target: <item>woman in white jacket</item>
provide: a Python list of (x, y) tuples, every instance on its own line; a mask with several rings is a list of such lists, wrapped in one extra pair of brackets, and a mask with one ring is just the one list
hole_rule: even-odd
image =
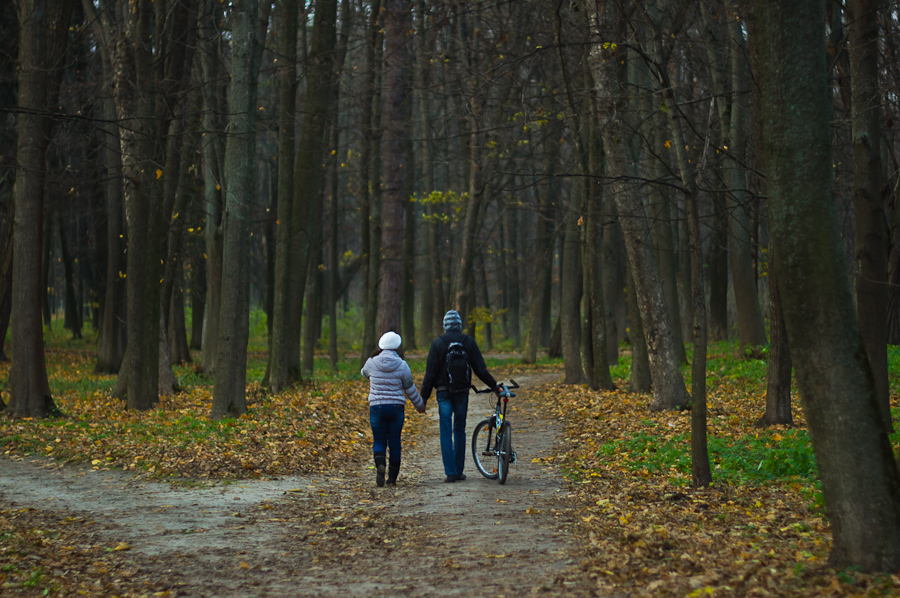
[(360, 373), (370, 381), (370, 390), (368, 398), (370, 409), (370, 423), (373, 435), (373, 455), (376, 468), (376, 485), (382, 487), (385, 483), (386, 456), (388, 447), (390, 455), (387, 471), (387, 484), (396, 484), (401, 462), (401, 434), (404, 421), (404, 409), (407, 397), (419, 413), (425, 413), (425, 403), (419, 394), (413, 381), (410, 369), (398, 351), (402, 340), (397, 333), (390, 331), (381, 336), (378, 344), (379, 348), (366, 362)]

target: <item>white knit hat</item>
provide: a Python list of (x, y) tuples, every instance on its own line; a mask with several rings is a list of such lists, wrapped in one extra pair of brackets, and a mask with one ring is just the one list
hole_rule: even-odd
[(382, 350), (395, 350), (400, 347), (402, 340), (399, 334), (392, 331), (389, 331), (380, 338), (378, 345)]

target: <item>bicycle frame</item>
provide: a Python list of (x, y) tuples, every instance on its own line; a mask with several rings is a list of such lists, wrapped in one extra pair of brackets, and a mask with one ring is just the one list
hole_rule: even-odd
[[(472, 438), (472, 454), (476, 467), (483, 476), (489, 479), (499, 479), (500, 484), (504, 484), (507, 477), (509, 464), (516, 464), (516, 454), (511, 445), (511, 426), (507, 418), (507, 409), (509, 398), (516, 396), (509, 390), (520, 387), (511, 379), (511, 386), (506, 386), (501, 383), (493, 415), (483, 420), (477, 424)], [(479, 390), (472, 387), (476, 394), (491, 393), (491, 389)], [(497, 459), (497, 465), (495, 470), (489, 463), (491, 459)]]

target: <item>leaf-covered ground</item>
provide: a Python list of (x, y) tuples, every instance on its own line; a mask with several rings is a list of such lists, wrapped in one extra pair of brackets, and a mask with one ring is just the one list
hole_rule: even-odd
[(831, 538), (816, 476), (815, 465), (799, 402), (795, 397), (793, 409), (795, 427), (755, 428), (765, 408), (764, 361), (733, 361), (726, 354), (712, 355), (709, 376), (709, 445), (714, 484), (710, 489), (691, 489), (690, 450), (690, 412), (648, 412), (649, 396), (622, 391), (597, 393), (586, 388), (552, 384), (545, 388), (544, 414), (563, 423), (568, 434), (558, 458), (579, 498), (584, 567), (596, 578), (598, 587), (613, 594), (624, 591), (636, 596), (695, 596), (718, 595), (749, 596), (867, 596), (900, 595), (900, 575), (869, 576), (853, 571), (835, 571), (827, 566)]
[[(733, 360), (726, 345), (711, 355), (709, 380), (709, 429), (714, 488), (690, 489), (689, 413), (649, 413), (649, 397), (625, 392), (595, 392), (583, 387), (552, 383), (529, 391), (545, 418), (557, 421), (566, 430), (555, 454), (541, 458), (559, 467), (571, 489), (572, 528), (578, 547), (576, 559), (584, 574), (595, 581), (597, 595), (672, 596), (865, 596), (900, 595), (900, 577), (868, 576), (852, 571), (835, 571), (827, 566), (830, 536), (799, 403), (794, 403), (795, 428), (759, 429), (752, 426), (764, 409), (764, 362)], [(54, 396), (65, 417), (40, 421), (17, 420), (0, 414), (0, 452), (10, 459), (32, 455), (103, 469), (122, 469), (138, 475), (192, 485), (300, 474), (337, 474), (349, 463), (362, 464), (371, 457), (364, 384), (351, 364), (343, 375), (317, 375), (315, 381), (273, 397), (251, 382), (248, 392), (250, 411), (245, 417), (221, 422), (208, 421), (212, 382), (188, 367), (177, 370), (185, 392), (162, 400), (158, 408), (144, 413), (133, 413), (108, 395), (115, 379), (92, 374), (92, 352), (86, 345), (51, 347), (47, 354)], [(21, 596), (60, 595), (128, 596), (167, 595), (172, 584), (122, 557), (129, 547), (99, 543), (95, 521), (61, 515), (40, 505), (0, 505), (0, 593)], [(561, 373), (559, 363), (526, 369), (509, 359), (489, 363), (498, 378), (525, 372)], [(414, 447), (429, 431), (425, 418), (407, 417), (404, 442)], [(613, 371), (621, 388), (626, 386), (627, 360)], [(410, 359), (419, 380), (424, 360)]]

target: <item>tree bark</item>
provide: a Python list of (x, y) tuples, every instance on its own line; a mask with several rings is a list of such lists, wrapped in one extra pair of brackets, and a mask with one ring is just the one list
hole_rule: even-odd
[(630, 391), (637, 393), (649, 393), (652, 389), (652, 383), (649, 356), (638, 301), (632, 268), (628, 266), (626, 270), (627, 284), (626, 293), (627, 315), (630, 326), (629, 334), (631, 345)]
[(560, 149), (561, 125), (554, 118), (548, 125), (549, 130), (544, 144), (543, 169), (546, 180), (539, 186), (537, 213), (535, 225), (535, 249), (534, 280), (532, 286), (528, 314), (525, 343), (521, 358), (522, 362), (527, 364), (536, 362), (537, 348), (542, 338), (544, 330), (548, 326), (545, 320), (545, 308), (549, 295), (553, 253), (552, 208), (556, 200), (557, 183), (554, 179), (560, 157)]
[[(673, 225), (671, 205), (673, 200), (663, 189), (662, 185), (650, 185), (650, 208), (654, 224), (652, 228), (653, 238), (663, 286), (663, 292), (669, 317), (669, 324), (677, 357), (680, 363), (687, 363), (682, 332), (681, 309), (678, 301), (676, 255), (673, 237)], [(657, 119), (651, 119), (658, 124), (655, 131), (655, 147), (664, 147), (666, 126)], [(661, 180), (665, 175), (666, 168), (661, 159), (653, 160), (651, 177), (656, 180)]]
[(384, 0), (384, 18), (385, 40), (383, 97), (384, 133), (383, 147), (384, 165), (382, 184), (383, 193), (382, 216), (382, 255), (377, 316), (377, 334), (401, 330), (401, 301), (403, 286), (403, 260), (404, 216), (403, 195), (407, 170), (405, 140), (407, 135), (405, 131), (407, 107), (407, 79), (405, 75), (407, 64), (408, 10), (405, 2), (401, 0)]
[(876, 396), (888, 433), (892, 430), (888, 381), (887, 344), (887, 258), (888, 224), (885, 217), (884, 200), (887, 193), (882, 155), (883, 120), (881, 108), (881, 91), (879, 85), (879, 41), (878, 8), (880, 3), (874, 0), (850, 0), (846, 3), (849, 25), (849, 51), (851, 78), (851, 109), (855, 238), (856, 302), (860, 329), (875, 381)]
[(255, 174), (257, 79), (262, 43), (257, 21), (260, 11), (259, 0), (236, 0), (232, 20), (232, 73), (229, 100), (229, 119), (224, 171), (228, 173), (225, 189), (225, 212), (223, 220), (223, 268), (219, 334), (217, 342), (216, 373), (210, 418), (216, 421), (229, 416), (239, 416), (247, 411), (245, 398), (247, 347), (249, 334), (250, 231), (252, 205), (256, 179)]
[(602, 283), (601, 255), (602, 247), (600, 214), (602, 203), (601, 188), (596, 177), (600, 174), (600, 148), (595, 135), (591, 134), (589, 153), (589, 176), (585, 179), (588, 190), (583, 227), (584, 238), (582, 262), (583, 266), (583, 313), (582, 340), (587, 382), (593, 390), (615, 390), (616, 386), (613, 382), (609, 368), (606, 337), (606, 313)]
[[(691, 442), (692, 486), (697, 487), (707, 487), (713, 484), (707, 445), (707, 398), (706, 387), (707, 355), (707, 321), (701, 245), (702, 241), (696, 187), (692, 182), (687, 185), (686, 204), (690, 238), (692, 297), (692, 313), (693, 350), (691, 401)], [(687, 173), (687, 165), (681, 162), (683, 176)], [(675, 143), (681, 143), (681, 136), (677, 135)]]
[[(106, 181), (104, 186), (106, 209), (106, 284), (95, 371), (100, 374), (117, 374), (121, 365), (126, 345), (125, 308), (125, 272), (123, 236), (125, 232), (123, 209), (123, 183), (121, 175), (120, 135), (116, 124), (103, 126), (105, 142), (102, 151)], [(113, 121), (116, 116), (111, 87), (113, 78), (112, 67), (104, 52), (103, 59), (104, 80), (111, 89), (102, 102), (103, 113), (108, 121)]]
[(54, 0), (21, 0), (17, 6), (19, 27), (18, 84), (18, 104), (21, 110), (18, 116), (17, 164), (21, 165), (16, 177), (13, 246), (12, 303), (11, 335), (12, 339), (12, 358), (9, 377), (10, 401), (6, 411), (17, 417), (43, 417), (59, 414), (51, 395), (47, 376), (41, 320), (41, 268), (44, 196), (46, 184), (46, 153), (52, 125), (51, 119), (46, 116), (58, 93), (59, 80), (53, 66), (61, 53), (71, 13), (71, 3)]
[(748, 127), (749, 70), (747, 61), (742, 23), (736, 9), (736, 2), (731, 2), (728, 27), (731, 50), (732, 100), (725, 144), (727, 148), (725, 174), (729, 190), (727, 203), (729, 212), (729, 255), (736, 308), (739, 340), (742, 354), (756, 354), (767, 342), (762, 314), (759, 304), (753, 260), (754, 247), (751, 241), (750, 198), (745, 165), (749, 142)]
[(422, 262), (422, 286), (420, 320), (418, 332), (420, 346), (428, 346), (434, 336), (443, 333), (438, 318), (443, 316), (443, 286), (440, 276), (441, 272), (438, 239), (438, 224), (435, 217), (434, 202), (426, 200), (435, 189), (435, 172), (432, 136), (432, 113), (428, 92), (430, 84), (430, 65), (434, 50), (437, 30), (428, 24), (427, 3), (423, 0), (416, 0), (416, 10), (417, 14), (415, 94), (416, 106), (416, 135), (420, 141), (419, 153), (421, 157), (418, 162), (420, 171), (418, 195), (423, 206), (425, 258)]
[(580, 332), (581, 316), (581, 297), (583, 289), (583, 273), (581, 265), (581, 234), (577, 223), (581, 219), (584, 177), (581, 177), (581, 181), (575, 185), (565, 221), (564, 253), (563, 264), (561, 271), (561, 285), (560, 304), (561, 344), (565, 375), (564, 384), (583, 384), (585, 379), (581, 355), (581, 336)]
[(14, 188), (7, 205), (7, 212), (2, 229), (2, 250), (0, 250), (0, 362), (9, 361), (4, 349), (10, 321), (12, 298), (12, 282), (14, 258), (14, 233), (15, 207), (15, 193)]
[(417, 346), (415, 320), (416, 258), (416, 204), (413, 200), (415, 167), (415, 154), (412, 141), (408, 139), (403, 142), (406, 152), (404, 170), (410, 175), (405, 177), (403, 198), (404, 230), (403, 244), (402, 279), (401, 328), (404, 341), (405, 350), (415, 350)]
[(82, 325), (75, 283), (75, 267), (68, 240), (68, 235), (65, 228), (66, 224), (60, 216), (59, 211), (55, 211), (56, 227), (59, 233), (60, 249), (64, 272), (65, 293), (64, 297), (65, 313), (65, 327), (71, 331), (74, 339), (82, 339), (81, 329)]
[(814, 0), (786, 3), (768, 0), (753, 5), (759, 44), (763, 129), (762, 146), (767, 172), (771, 218), (771, 242), (777, 256), (775, 265), (783, 301), (785, 321), (800, 393), (816, 458), (834, 542), (829, 562), (837, 568), (856, 567), (863, 571), (894, 572), (900, 565), (900, 476), (876, 397), (872, 372), (860, 335), (840, 239), (836, 209), (831, 190), (832, 168), (829, 93), (827, 82), (825, 38), (821, 26), (825, 21), (824, 4)]
[(783, 313), (778, 279), (775, 266), (775, 255), (770, 250), (769, 257), (770, 261), (768, 270), (770, 301), (770, 343), (767, 367), (766, 408), (764, 414), (756, 424), (761, 427), (776, 425), (793, 425), (791, 406), (791, 391), (792, 363)]
[(364, 256), (363, 269), (363, 333), (360, 358), (363, 364), (376, 344), (376, 314), (380, 265), (381, 237), (381, 219), (378, 188), (380, 184), (380, 173), (374, 164), (377, 160), (376, 141), (376, 119), (380, 120), (380, 110), (376, 110), (375, 104), (379, 97), (378, 77), (383, 40), (381, 28), (381, 0), (372, 0), (366, 35), (366, 79), (360, 112), (361, 136), (359, 191), (361, 234), (360, 238), (361, 250)]
[(290, 365), (295, 363), (288, 353), (289, 345), (288, 341), (290, 314), (291, 309), (298, 309), (290, 294), (290, 285), (293, 256), (291, 250), (291, 238), (299, 232), (293, 229), (295, 203), (294, 188), (294, 166), (296, 126), (297, 63), (297, 0), (286, 0), (281, 3), (280, 56), (282, 63), (279, 67), (279, 110), (276, 243), (274, 293), (272, 319), (273, 323), (269, 346), (270, 350), (265, 383), (271, 391), (277, 393), (293, 382), (299, 380), (300, 371)]
[(657, 261), (650, 247), (642, 241), (650, 235), (650, 223), (646, 205), (631, 184), (627, 182), (629, 164), (623, 141), (618, 137), (616, 115), (623, 113), (627, 95), (620, 82), (617, 68), (624, 56), (617, 44), (607, 42), (612, 39), (612, 16), (610, 7), (586, 0), (586, 7), (592, 35), (597, 43), (592, 44), (588, 59), (597, 91), (598, 123), (607, 157), (607, 166), (622, 225), (628, 257), (632, 270), (648, 352), (653, 386), (653, 397), (650, 404), (650, 410), (679, 409), (687, 404), (687, 394), (668, 321)]
[(203, 159), (205, 222), (204, 232), (206, 251), (206, 289), (202, 343), (202, 370), (209, 375), (215, 374), (222, 284), (222, 235), (223, 191), (225, 184), (223, 173), (223, 159), (225, 153), (223, 131), (220, 115), (225, 113), (223, 82), (226, 78), (221, 65), (221, 5), (214, 0), (205, 0), (200, 16), (201, 44), (201, 63), (203, 75)]

